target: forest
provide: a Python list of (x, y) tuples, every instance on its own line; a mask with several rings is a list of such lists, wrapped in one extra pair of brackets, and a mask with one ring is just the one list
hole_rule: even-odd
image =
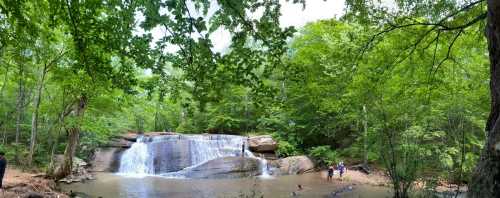
[[(313, 21), (300, 28), (280, 26), (280, 1), (270, 0), (189, 0), (185, 1), (171, 0), (158, 1), (142, 0), (0, 0), (0, 147), (13, 167), (46, 172), (55, 178), (61, 178), (71, 173), (74, 156), (89, 160), (95, 150), (113, 138), (128, 132), (166, 131), (188, 134), (230, 134), (246, 136), (268, 134), (278, 141), (277, 155), (284, 157), (302, 154), (312, 157), (322, 169), (341, 160), (351, 164), (367, 164), (388, 174), (395, 197), (406, 197), (419, 181), (426, 181), (425, 189), (434, 189), (441, 182), (469, 185), (469, 197), (500, 197), (499, 130), (497, 126), (499, 106), (498, 70), (500, 30), (500, 3), (494, 0), (421, 0), (397, 0), (389, 2), (346, 0), (344, 14), (336, 18)], [(221, 51), (214, 50), (214, 40), (209, 36), (220, 29), (230, 32), (230, 45)], [(64, 155), (64, 164), (57, 172), (54, 166), (54, 155)], [(157, 38), (151, 32), (160, 27), (165, 34)], [(308, 7), (308, 1), (293, 0), (292, 2)], [(212, 9), (215, 1), (218, 9)]]

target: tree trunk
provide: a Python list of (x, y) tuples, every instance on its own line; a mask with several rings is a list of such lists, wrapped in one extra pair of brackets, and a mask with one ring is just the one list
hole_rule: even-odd
[(19, 145), (19, 141), (21, 132), (21, 124), (23, 117), (24, 98), (25, 99), (24, 93), (25, 95), (24, 86), (24, 69), (22, 65), (20, 65), (19, 68), (18, 92), (16, 108), (16, 124), (15, 145), (15, 158), (14, 160), (16, 164), (19, 164), (19, 153), (20, 153), (18, 149)]
[(363, 125), (364, 129), (363, 140), (364, 141), (363, 146), (363, 153), (364, 151), (363, 162), (364, 166), (368, 166), (368, 130), (367, 122), (368, 122), (367, 112), (366, 105), (363, 105), (363, 112), (364, 116)]
[(499, 117), (500, 111), (500, 1), (496, 0), (488, 0), (488, 14), (486, 31), (486, 35), (488, 42), (488, 46), (490, 61), (490, 73), (491, 77), (490, 81), (491, 101), (491, 111), (486, 125), (487, 137), (486, 142), (480, 159), (473, 173), (468, 195), (470, 197), (500, 197), (500, 121)]
[[(7, 127), (5, 124), (3, 127), (3, 132), (2, 137), (3, 135), (2, 144), (3, 144), (5, 145), (7, 141), (7, 135), (6, 137), (7, 131)], [(7, 111), (5, 114), (5, 117), (7, 120), (8, 116)]]
[[(79, 141), (80, 128), (80, 124), (78, 123), (67, 129), (68, 135), (68, 141), (65, 149), (64, 156), (64, 160), (59, 172), (55, 174), (57, 178), (62, 178), (66, 176), (71, 175), (72, 171), (73, 160)], [(83, 115), (87, 105), (87, 100), (86, 96), (82, 95), (79, 99), (78, 103), (74, 107), (73, 111), (75, 118), (80, 120), (83, 119)]]
[(38, 130), (38, 122), (39, 108), (43, 91), (43, 86), (45, 78), (47, 71), (47, 66), (44, 66), (44, 67), (41, 74), (37, 89), (37, 94), (35, 97), (34, 106), (34, 110), (32, 114), (31, 139), (30, 137), (30, 149), (28, 159), (28, 166), (32, 166), (33, 156), (35, 151), (36, 141)]

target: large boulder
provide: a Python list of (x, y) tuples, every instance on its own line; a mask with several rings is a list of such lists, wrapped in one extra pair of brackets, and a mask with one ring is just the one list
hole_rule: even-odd
[(95, 150), (94, 156), (90, 164), (91, 164), (91, 171), (96, 172), (114, 172), (118, 171), (119, 168), (120, 158), (125, 149), (121, 148), (108, 147), (106, 148), (99, 148)]
[(310, 159), (306, 156), (291, 156), (293, 157), (289, 157), (281, 159), (278, 162), (281, 174), (300, 174), (308, 172), (313, 171), (314, 167), (315, 167), (314, 164), (311, 159)]
[(224, 157), (208, 161), (196, 167), (188, 169), (184, 175), (190, 178), (239, 178), (244, 177), (255, 176), (260, 174), (260, 167), (259, 169), (260, 162), (257, 158), (239, 157)]
[(277, 148), (277, 142), (273, 140), (273, 138), (269, 135), (261, 135), (263, 136), (258, 136), (250, 137), (248, 141), (248, 145), (251, 151), (258, 152), (274, 152)]

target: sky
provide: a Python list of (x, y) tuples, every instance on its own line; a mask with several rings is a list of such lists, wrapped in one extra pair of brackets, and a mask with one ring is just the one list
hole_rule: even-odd
[[(282, 5), (281, 10), (282, 15), (280, 18), (281, 27), (295, 26), (297, 28), (303, 27), (306, 23), (324, 19), (328, 19), (341, 16), (344, 12), (345, 2), (344, 0), (330, 0), (326, 1), (322, 0), (308, 0), (304, 10), (302, 4), (294, 4), (285, 0), (279, 0)], [(213, 33), (210, 37), (214, 45), (213, 50), (217, 52), (224, 52), (230, 44), (230, 33), (222, 28)], [(156, 28), (151, 31), (155, 42), (164, 35), (166, 30), (162, 28)], [(214, 0), (209, 11), (209, 15), (215, 11), (216, 4)], [(177, 51), (177, 46), (173, 46), (166, 50), (172, 52)], [(139, 21), (144, 20), (144, 16), (139, 16)], [(137, 34), (141, 34), (144, 32), (138, 29)]]

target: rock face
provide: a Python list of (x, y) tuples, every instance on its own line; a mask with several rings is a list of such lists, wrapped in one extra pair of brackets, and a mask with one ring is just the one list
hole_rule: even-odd
[(149, 133), (145, 133), (142, 135), (149, 137), (159, 136), (172, 135), (177, 135), (177, 133), (173, 132), (147, 132)]
[(90, 170), (94, 172), (114, 172), (118, 171), (120, 159), (121, 154), (123, 153), (125, 149), (121, 148), (107, 147), (105, 148), (99, 148), (95, 151), (93, 159), (90, 163), (92, 165)]
[(225, 157), (221, 158), (218, 158), (204, 163), (198, 166), (188, 170), (185, 175), (190, 178), (237, 178), (253, 176), (260, 174), (259, 165), (259, 160), (255, 158), (241, 157)]
[(191, 152), (190, 141), (181, 139), (182, 140), (159, 142), (154, 142), (150, 143), (149, 148), (151, 150), (153, 158), (155, 170), (155, 173), (162, 173), (169, 172), (178, 171), (191, 165), (192, 163), (190, 156)]
[(139, 135), (136, 133), (129, 133), (125, 134), (119, 137), (122, 139), (133, 142), (136, 142), (137, 138)]
[(254, 151), (255, 152), (273, 152), (277, 149), (277, 145), (278, 146), (276, 141), (274, 141), (270, 135), (261, 135), (263, 136), (258, 136), (250, 137), (248, 141), (249, 146), (250, 150)]
[(126, 148), (130, 148), (133, 143), (133, 142), (126, 139), (113, 139), (111, 140), (104, 146), (109, 147)]
[[(75, 182), (80, 182), (86, 180), (90, 180), (94, 179), (92, 175), (91, 174), (87, 172), (88, 164), (80, 158), (74, 157), (73, 158), (72, 173), (64, 178), (63, 178), (57, 181), (62, 182), (70, 183)], [(59, 172), (58, 168), (59, 169), (61, 168), (64, 157), (63, 155), (56, 155), (54, 160), (56, 169), (55, 172)]]
[(289, 157), (282, 159), (281, 158), (278, 162), (280, 169), (281, 174), (300, 174), (308, 172), (313, 171), (314, 167), (314, 163), (306, 156), (291, 156), (293, 157)]

